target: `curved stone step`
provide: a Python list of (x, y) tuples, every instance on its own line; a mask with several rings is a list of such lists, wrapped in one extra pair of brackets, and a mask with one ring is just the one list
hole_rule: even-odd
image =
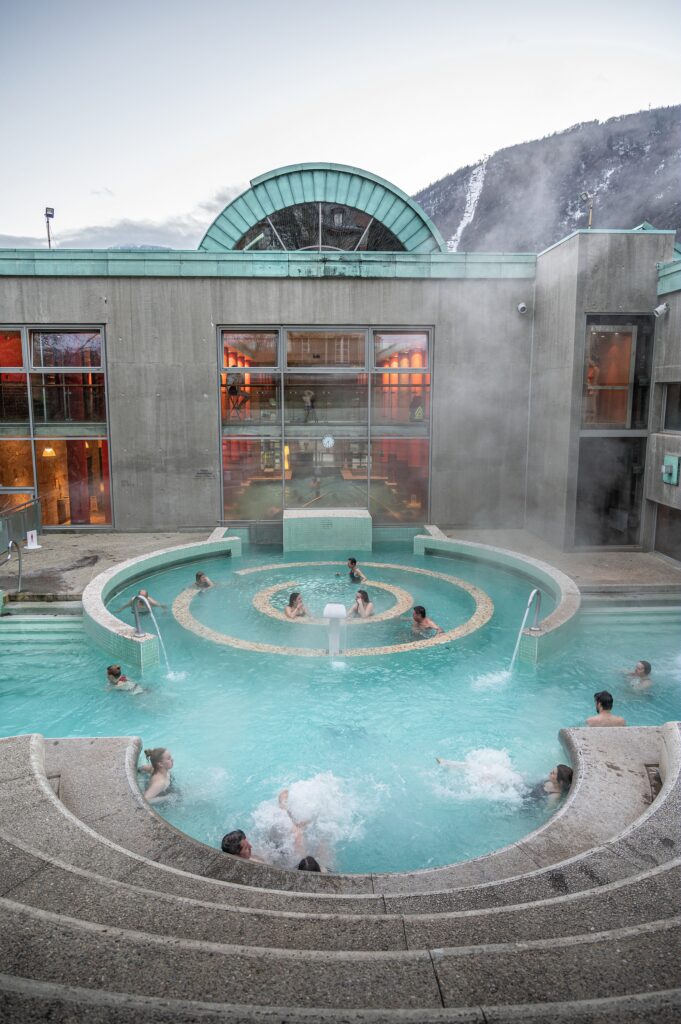
[(681, 1007), (681, 988), (599, 999), (512, 1005), (484, 1005), (479, 1007), (438, 1009), (341, 1011), (316, 1009), (259, 1007), (140, 996), (13, 977), (0, 974), (0, 1013), (7, 1021), (38, 1022), (48, 1020), (78, 1024), (225, 1024), (376, 1024), (594, 1024), (678, 1024)]
[(31, 907), (64, 914), (86, 921), (187, 938), (211, 941), (217, 936), (229, 935), (232, 942), (240, 945), (327, 950), (371, 950), (422, 949), (434, 946), (488, 943), (566, 936), (576, 933), (633, 925), (681, 912), (681, 860), (623, 881), (568, 897), (478, 911), (423, 915), (346, 915), (338, 913), (300, 914), (221, 905), (158, 892), (73, 867), (0, 835), (0, 865), (8, 865), (0, 874), (0, 896)]
[(429, 952), (349, 953), (267, 950), (179, 939), (86, 923), (0, 899), (0, 959), (6, 973), (42, 981), (90, 987), (95, 979), (99, 988), (154, 997), (195, 999), (253, 1005), (328, 1008), (422, 1008), (476, 1006), (482, 1003), (542, 1002), (551, 999), (590, 999), (679, 986), (679, 949), (681, 918), (562, 939), (439, 949)]

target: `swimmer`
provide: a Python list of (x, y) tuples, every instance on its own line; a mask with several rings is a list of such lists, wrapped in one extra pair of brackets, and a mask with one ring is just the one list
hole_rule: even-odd
[(301, 596), (300, 592), (291, 592), (288, 603), (284, 610), (286, 617), (290, 619), (293, 619), (306, 616), (308, 613)]
[[(116, 614), (128, 608), (134, 608), (135, 604), (140, 615), (145, 615), (149, 613), (149, 606), (161, 608), (165, 610), (168, 606), (158, 602), (154, 599), (150, 597), (149, 592), (145, 589), (140, 589), (137, 594), (122, 606), (114, 611)], [(145, 600), (138, 600), (142, 598)]]
[(639, 690), (645, 690), (651, 687), (653, 682), (650, 677), (651, 669), (651, 665), (648, 661), (640, 660), (635, 666), (633, 671), (624, 673), (626, 678), (631, 679), (632, 688)]
[(221, 848), (223, 852), (242, 859), (251, 861), (256, 863), (265, 864), (264, 860), (253, 855), (253, 847), (243, 831), (239, 828), (223, 836), (221, 844)]
[(144, 772), (151, 773), (151, 778), (148, 786), (143, 797), (149, 802), (155, 802), (165, 797), (171, 785), (171, 779), (170, 772), (173, 767), (173, 757), (167, 748), (158, 747), (143, 750), (149, 764), (141, 766), (138, 770)]
[[(357, 560), (353, 557), (349, 557), (347, 560), (347, 565), (350, 581), (356, 583), (365, 582), (367, 578), (357, 564)], [(336, 576), (341, 576), (341, 573), (336, 573)]]
[[(290, 819), (293, 829), (294, 853), (296, 857), (301, 858), (297, 868), (298, 870), (319, 871), (327, 874), (326, 869), (322, 868), (314, 857), (305, 854), (305, 843), (304, 830), (310, 824), (310, 820), (300, 821), (296, 821), (291, 813), (288, 804), (289, 793), (288, 789), (284, 789), (279, 792), (278, 799), (279, 807), (287, 814)], [(308, 866), (300, 867), (306, 863)]]
[(204, 572), (200, 571), (196, 573), (195, 580), (195, 585), (197, 589), (205, 590), (213, 587), (214, 583), (210, 580)]
[(594, 698), (597, 714), (586, 719), (586, 725), (593, 727), (605, 727), (626, 726), (626, 720), (619, 716), (613, 715), (612, 710), (614, 701), (612, 695), (607, 691), (601, 691), (594, 694)]
[(361, 589), (357, 591), (354, 604), (347, 610), (347, 619), (356, 616), (363, 619), (368, 618), (374, 614), (374, 607), (366, 590)]
[(322, 869), (317, 860), (311, 856), (304, 856), (297, 865), (297, 870), (316, 872), (322, 872)]
[(567, 794), (572, 783), (573, 777), (573, 769), (564, 764), (559, 764), (550, 772), (547, 780), (537, 783), (530, 791), (529, 796), (532, 798), (540, 798), (547, 797), (550, 803), (554, 803)]
[(430, 630), (434, 630), (436, 634), (443, 634), (443, 629), (427, 616), (425, 606), (418, 605), (413, 607), (412, 622), (412, 631), (418, 635)]
[(144, 692), (143, 688), (123, 674), (120, 665), (116, 664), (107, 667), (107, 682), (111, 688), (136, 694)]

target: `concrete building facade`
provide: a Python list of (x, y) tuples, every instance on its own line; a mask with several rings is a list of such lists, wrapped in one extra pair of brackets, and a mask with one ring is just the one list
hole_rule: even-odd
[(378, 525), (526, 527), (561, 547), (655, 547), (659, 520), (664, 553), (681, 559), (681, 488), (660, 470), (665, 456), (681, 456), (680, 276), (673, 234), (646, 226), (628, 231), (578, 231), (542, 254), (450, 254), (436, 229), (408, 197), (376, 176), (336, 165), (302, 165), (265, 175), (215, 219), (197, 252), (0, 250), (0, 502), (5, 510), (34, 495), (40, 498), (45, 528), (111, 528), (124, 531), (209, 527), (220, 521), (251, 526), (254, 538), (264, 522), (275, 539), (285, 508), (368, 508)]

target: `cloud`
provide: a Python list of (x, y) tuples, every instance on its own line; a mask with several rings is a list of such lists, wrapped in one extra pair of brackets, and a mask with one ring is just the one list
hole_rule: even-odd
[(106, 186), (102, 186), (99, 188), (90, 190), (90, 194), (96, 196), (106, 198), (113, 198), (115, 195), (114, 191)]
[[(57, 231), (53, 233), (54, 248), (101, 249), (142, 245), (175, 249), (196, 249), (215, 216), (244, 189), (243, 185), (226, 187), (200, 203), (187, 214), (171, 217), (161, 221), (123, 219), (108, 225), (93, 225), (71, 231)], [(0, 248), (46, 248), (45, 236), (38, 237), (0, 234)]]

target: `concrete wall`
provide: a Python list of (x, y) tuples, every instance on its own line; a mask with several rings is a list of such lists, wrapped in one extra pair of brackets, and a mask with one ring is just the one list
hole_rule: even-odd
[[(586, 324), (587, 314), (649, 314), (657, 303), (657, 263), (671, 259), (674, 236), (642, 232), (579, 232), (538, 256), (535, 292), (535, 318), (531, 378), (531, 407), (528, 449), (527, 527), (556, 545), (569, 549), (573, 545), (576, 498)], [(644, 509), (642, 532), (644, 546), (649, 546), (652, 522), (649, 508)]]
[(113, 507), (117, 530), (172, 529), (184, 526), (212, 526), (221, 515), (220, 488), (217, 324), (406, 325), (434, 327), (434, 405), (438, 415), (433, 425), (431, 517), (443, 525), (522, 526), (529, 367), (532, 317), (517, 314), (517, 303), (530, 300), (528, 280), (416, 280), (312, 279), (5, 278), (0, 280), (0, 306), (5, 324), (103, 324), (106, 330)]
[(681, 433), (662, 433), (664, 386), (666, 382), (681, 382), (681, 292), (675, 292), (658, 299), (669, 303), (670, 311), (666, 316), (657, 320), (655, 331), (655, 350), (653, 376), (653, 399), (650, 425), (651, 431), (648, 450), (645, 492), (647, 501), (666, 505), (681, 511), (681, 486), (672, 486), (663, 482), (660, 469), (665, 455), (681, 455)]

